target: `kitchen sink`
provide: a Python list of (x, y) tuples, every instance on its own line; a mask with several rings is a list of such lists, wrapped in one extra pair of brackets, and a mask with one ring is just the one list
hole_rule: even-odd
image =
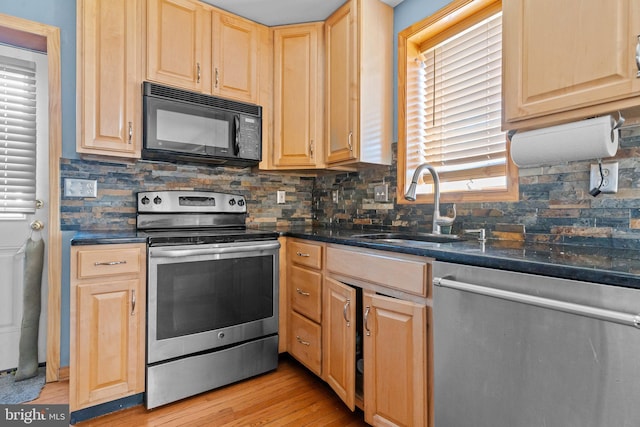
[(436, 244), (443, 243), (453, 243), (467, 240), (466, 239), (456, 235), (424, 233), (414, 233), (395, 232), (391, 233), (377, 233), (353, 235), (352, 238), (367, 240), (372, 240), (390, 243), (396, 243), (413, 244), (417, 243), (421, 244), (428, 243)]

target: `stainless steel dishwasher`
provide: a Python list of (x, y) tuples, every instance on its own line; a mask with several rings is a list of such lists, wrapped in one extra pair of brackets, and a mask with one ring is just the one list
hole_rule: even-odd
[(434, 388), (433, 393), (435, 427), (640, 427), (640, 290), (439, 262), (434, 262), (433, 321)]

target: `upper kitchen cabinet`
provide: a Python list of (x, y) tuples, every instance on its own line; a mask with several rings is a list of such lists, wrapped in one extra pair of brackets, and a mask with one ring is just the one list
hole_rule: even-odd
[(261, 45), (260, 40), (269, 31), (267, 27), (214, 8), (211, 13), (212, 27), (212, 85), (211, 94), (251, 103), (258, 103), (258, 73)]
[(211, 78), (211, 60), (210, 51), (211, 17), (209, 12), (200, 2), (188, 0), (147, 0), (147, 38), (146, 42), (147, 68), (146, 76), (148, 80), (181, 88), (187, 90), (201, 92), (209, 90)]
[(142, 103), (140, 91), (142, 47), (139, 28), (143, 26), (142, 0), (78, 0), (77, 5), (77, 77), (77, 109), (78, 119), (76, 148), (78, 153), (114, 156), (130, 158), (139, 158), (141, 149), (141, 107)]
[(324, 167), (323, 119), (324, 115), (323, 70), (324, 60), (324, 23), (313, 23), (278, 27), (274, 29), (274, 78), (273, 93), (274, 111), (273, 152), (265, 152), (263, 156), (267, 158), (266, 164), (271, 160), (275, 169), (315, 169)]
[(637, 105), (640, 88), (637, 52), (640, 30), (640, 2), (624, 0), (613, 0), (605, 2), (598, 0), (567, 0), (560, 2), (552, 0), (510, 0), (503, 3), (503, 128), (508, 129), (545, 126), (625, 109)]
[(325, 133), (327, 146), (326, 159), (328, 166), (351, 166), (358, 163), (391, 164), (392, 116), (392, 60), (393, 38), (393, 8), (377, 0), (350, 0), (330, 16), (325, 22), (326, 76), (326, 101), (327, 112)]
[(245, 102), (257, 104), (265, 100), (260, 93), (261, 74), (266, 56), (271, 57), (271, 49), (265, 52), (264, 45), (270, 43), (270, 33), (267, 27), (231, 14), (194, 0), (147, 0), (147, 79), (163, 84)]

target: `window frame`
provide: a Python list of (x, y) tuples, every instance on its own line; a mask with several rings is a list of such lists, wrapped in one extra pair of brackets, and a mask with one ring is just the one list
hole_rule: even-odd
[[(415, 57), (428, 46), (432, 46), (479, 22), (496, 13), (502, 9), (502, 0), (456, 0), (432, 15), (416, 23), (401, 31), (398, 35), (398, 109), (397, 200), (397, 204), (422, 203), (433, 203), (433, 193), (424, 194), (417, 194), (415, 203), (407, 201), (402, 197), (407, 187), (406, 159), (407, 143), (407, 113), (408, 84), (410, 68), (409, 64), (414, 62)], [(510, 157), (510, 142), (507, 137), (506, 189), (441, 193), (441, 202), (478, 202), (501, 201), (517, 201), (519, 196), (518, 181), (518, 170)], [(430, 179), (426, 176), (425, 181)]]

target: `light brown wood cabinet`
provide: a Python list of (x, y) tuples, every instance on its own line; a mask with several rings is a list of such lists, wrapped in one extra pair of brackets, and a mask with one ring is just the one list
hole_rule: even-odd
[(365, 291), (363, 299), (365, 321), (363, 338), (364, 354), (364, 400), (365, 422), (375, 426), (404, 426), (420, 427), (428, 425), (427, 354), (427, 306), (422, 304), (388, 297)]
[(324, 245), (320, 243), (302, 241), (298, 239), (287, 239), (287, 286), (289, 310), (288, 327), (288, 352), (318, 376), (322, 376), (322, 331), (321, 327), (322, 315), (322, 290)]
[[(426, 426), (429, 422), (429, 373), (428, 344), (431, 340), (428, 325), (428, 307), (430, 303), (431, 265), (427, 258), (337, 245), (328, 245), (326, 249), (326, 275), (324, 281), (323, 320), (323, 364), (324, 378), (349, 408), (364, 407), (365, 421), (374, 426)], [(357, 370), (358, 336), (362, 337), (364, 378), (362, 391), (358, 390)]]
[(324, 23), (314, 23), (277, 27), (273, 30), (274, 80), (273, 96), (274, 114), (273, 144), (263, 154), (262, 169), (315, 169), (324, 167), (324, 141), (323, 137), (324, 113), (323, 71), (324, 60)]
[(349, 408), (354, 411), (356, 402), (356, 289), (327, 276), (324, 283), (324, 293), (323, 304), (324, 316), (322, 325), (323, 329), (323, 363), (324, 379)]
[(326, 160), (328, 166), (354, 165), (360, 163), (382, 164), (387, 165), (391, 163), (392, 115), (392, 62), (393, 40), (393, 8), (377, 0), (350, 0), (331, 15), (325, 22), (326, 76), (325, 98), (327, 115), (325, 122)]
[(151, 81), (184, 89), (201, 92), (209, 90), (211, 76), (210, 72), (211, 64), (210, 47), (211, 33), (211, 15), (200, 2), (189, 0), (147, 0), (147, 18), (146, 51), (147, 65), (146, 78)]
[(260, 85), (263, 81), (259, 75), (266, 57), (271, 55), (271, 51), (264, 52), (265, 39), (269, 40), (269, 29), (264, 26), (205, 4), (195, 0), (147, 0), (147, 69), (146, 78), (151, 81), (184, 89), (255, 104), (265, 100), (260, 97)]
[(71, 273), (70, 310), (70, 376), (69, 380), (70, 410), (73, 411), (144, 392), (145, 386), (144, 372), (145, 366), (146, 244), (115, 244), (107, 245), (73, 246), (71, 250), (70, 268)]
[(562, 2), (530, 0), (512, 0), (503, 2), (503, 116), (504, 128), (538, 127), (605, 114), (637, 105), (640, 92), (640, 82), (636, 60), (636, 49), (639, 43), (640, 25), (640, 4), (634, 1), (616, 0), (605, 2), (597, 0), (567, 0)]
[(256, 104), (258, 100), (258, 71), (260, 56), (260, 38), (267, 29), (256, 23), (214, 8), (211, 12), (212, 28), (212, 84), (211, 93), (219, 96)]
[(139, 158), (141, 151), (142, 120), (141, 115), (142, 102), (140, 85), (142, 72), (142, 45), (140, 29), (143, 25), (143, 0), (77, 0), (77, 27), (78, 31), (77, 44), (77, 77), (78, 119), (76, 149), (78, 153), (134, 158)]

